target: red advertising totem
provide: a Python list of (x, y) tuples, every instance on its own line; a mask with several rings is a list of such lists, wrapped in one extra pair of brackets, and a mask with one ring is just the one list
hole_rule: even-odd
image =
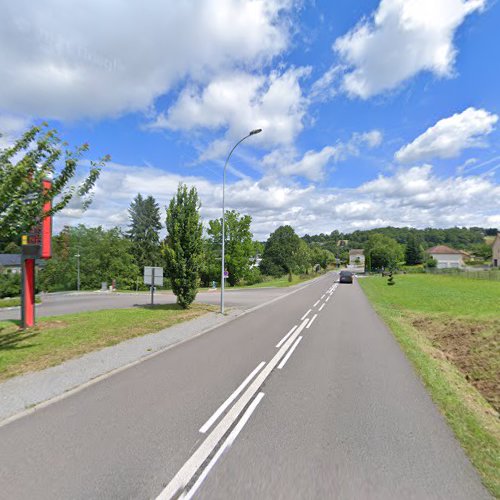
[[(21, 257), (22, 263), (21, 311), (21, 318), (22, 328), (26, 328), (33, 327), (35, 323), (35, 263), (37, 258), (47, 259), (51, 259), (52, 216), (48, 215), (52, 207), (51, 201), (47, 201), (43, 207), (43, 212), (38, 223), (33, 228), (27, 237), (23, 237), (22, 253)], [(52, 181), (48, 180), (42, 180), (42, 188), (45, 194), (52, 188)]]

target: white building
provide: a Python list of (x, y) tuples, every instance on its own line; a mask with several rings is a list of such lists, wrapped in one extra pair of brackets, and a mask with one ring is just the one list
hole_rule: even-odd
[(493, 243), (492, 248), (492, 265), (495, 267), (500, 267), (500, 233), (498, 233)]
[(446, 268), (462, 268), (465, 266), (464, 261), (464, 253), (444, 245), (440, 245), (433, 247), (426, 250), (426, 253), (431, 257), (437, 261), (437, 268), (441, 269)]
[(349, 263), (348, 268), (353, 270), (357, 272), (365, 272), (365, 257), (363, 249), (351, 249), (349, 252)]

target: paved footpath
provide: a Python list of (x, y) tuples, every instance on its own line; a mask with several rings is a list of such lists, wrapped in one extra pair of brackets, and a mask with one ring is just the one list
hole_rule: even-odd
[(390, 333), (372, 310), (358, 285), (336, 285), (332, 273), (295, 293), (168, 350), (25, 417), (0, 427), (0, 496), (11, 499), (36, 498), (206, 498), (228, 499), (239, 498), (425, 498), (474, 499), (489, 498), (477, 475)]

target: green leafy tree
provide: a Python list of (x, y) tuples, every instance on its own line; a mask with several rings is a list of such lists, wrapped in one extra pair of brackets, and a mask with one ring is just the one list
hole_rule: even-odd
[[(231, 286), (238, 284), (242, 278), (247, 275), (251, 264), (250, 260), (253, 255), (254, 249), (254, 245), (252, 239), (253, 235), (250, 229), (251, 221), (251, 216), (247, 215), (242, 215), (233, 210), (225, 213), (225, 266), (229, 274), (228, 281)], [(221, 248), (222, 242), (222, 219), (209, 220), (208, 234), (210, 237), (213, 248)]]
[(129, 210), (129, 218), (130, 222), (127, 234), (132, 243), (131, 250), (140, 273), (145, 266), (159, 266), (161, 262), (160, 231), (162, 227), (160, 212), (160, 208), (153, 196), (149, 196), (145, 198), (139, 193), (134, 199), (130, 205)]
[(184, 308), (188, 308), (195, 299), (200, 280), (201, 259), (203, 254), (202, 227), (199, 210), (200, 204), (196, 188), (189, 189), (185, 184), (180, 184), (175, 197), (171, 200), (167, 210), (166, 222), (167, 236), (164, 249), (168, 273), (170, 277), (173, 291), (177, 298), (177, 303)]
[(294, 271), (300, 273), (304, 273), (308, 274), (310, 266), (312, 265), (311, 260), (311, 250), (308, 244), (302, 239), (300, 239), (299, 246), (298, 250), (296, 254), (295, 259)]
[(404, 257), (403, 248), (397, 241), (390, 237), (380, 234), (375, 233), (370, 236), (368, 241), (365, 246), (365, 254), (370, 254), (370, 259), (371, 269), (379, 269), (383, 268), (388, 269), (395, 269), (399, 262), (403, 261)]
[(10, 242), (5, 246), (4, 251), (4, 253), (9, 254), (16, 254), (21, 253), (21, 247), (14, 242)]
[[(72, 150), (67, 149), (67, 144), (61, 141), (55, 130), (50, 129), (45, 125), (34, 126), (10, 147), (0, 150), (0, 240), (8, 240), (15, 236), (28, 232), (40, 219), (44, 203), (53, 199), (51, 214), (61, 212), (75, 196), (81, 199), (83, 209), (89, 206), (92, 198), (91, 193), (103, 166), (109, 159), (108, 155), (99, 161), (90, 161), (90, 170), (86, 178), (79, 185), (71, 182), (76, 177), (78, 164), (90, 147), (86, 144), (77, 147)], [(52, 188), (44, 193), (42, 187), (42, 179), (52, 178)]]
[(272, 233), (266, 242), (260, 267), (263, 274), (275, 276), (281, 276), (285, 274), (291, 274), (297, 263), (297, 257), (300, 247), (300, 239), (290, 225), (281, 226)]
[(419, 240), (414, 234), (410, 234), (407, 240), (405, 252), (405, 260), (407, 265), (415, 265), (423, 263), (423, 251)]
[(77, 286), (77, 259), (76, 255), (80, 255), (80, 277), (81, 289), (86, 290), (100, 289), (102, 281), (110, 284), (114, 279), (118, 288), (127, 289), (134, 289), (139, 271), (131, 254), (131, 242), (122, 232), (119, 228), (106, 230), (101, 227), (90, 228), (83, 225), (75, 227), (66, 227), (52, 240), (53, 258), (48, 261), (40, 272), (39, 277), (41, 289), (45, 291), (75, 290)]

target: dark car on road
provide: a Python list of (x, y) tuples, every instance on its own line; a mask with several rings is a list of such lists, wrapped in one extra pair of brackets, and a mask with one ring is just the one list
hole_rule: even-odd
[(344, 270), (340, 272), (339, 283), (353, 283), (353, 273), (350, 271)]

